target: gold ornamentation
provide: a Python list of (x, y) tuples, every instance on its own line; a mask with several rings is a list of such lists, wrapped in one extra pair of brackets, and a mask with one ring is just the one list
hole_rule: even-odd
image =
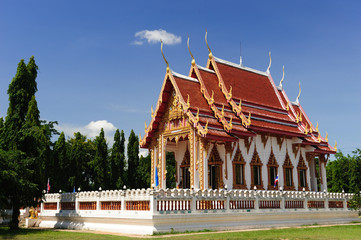
[(286, 110), (289, 111), (289, 101), (287, 101), (287, 103)]
[(193, 67), (195, 64), (195, 60), (193, 55), (190, 49), (189, 44), (189, 37), (188, 35), (187, 46), (192, 59), (192, 62), (191, 63)]
[(200, 189), (203, 190), (204, 190), (204, 149), (205, 151), (204, 146), (204, 144), (202, 139), (199, 141), (200, 145), (200, 152), (199, 167), (199, 171), (200, 185)]
[(319, 132), (318, 137), (318, 141), (320, 144), (321, 140), (321, 136)]
[(230, 86), (230, 90), (227, 95), (226, 93), (225, 95), (227, 102), (232, 99), (232, 86)]
[(285, 72), (284, 71), (284, 65), (282, 69), (283, 71), (283, 75), (279, 85), (282, 89), (282, 83), (284, 79)]
[(153, 106), (151, 106), (151, 117), (154, 118), (154, 113)]
[(251, 114), (249, 111), (248, 121), (247, 119), (247, 124), (245, 125), (250, 126), (251, 124)]
[(301, 93), (301, 89), (300, 82), (299, 83), (299, 93), (296, 99), (296, 103), (299, 104), (299, 98)]
[(319, 123), (317, 122), (316, 128), (316, 132), (319, 132)]
[(335, 141), (335, 143), (334, 148), (337, 153), (337, 141)]
[(151, 188), (153, 188), (153, 186), (155, 178), (154, 172), (155, 168), (154, 157), (154, 152), (153, 148), (150, 149), (151, 161)]
[(309, 131), (312, 135), (313, 131), (313, 127), (311, 123), (309, 130)]
[(325, 141), (328, 142), (328, 133), (326, 131)]
[(209, 59), (212, 59), (212, 53), (207, 41), (207, 29), (205, 35), (205, 40), (209, 53)]
[(271, 57), (271, 50), (269, 53), (270, 62), (269, 60), (269, 65), (266, 71), (268, 74), (270, 72), (271, 62), (272, 62)]
[(189, 167), (190, 175), (190, 185), (193, 186), (194, 186), (194, 134), (192, 128), (189, 134), (190, 153), (190, 169)]
[(308, 129), (308, 125), (306, 123), (305, 130), (304, 131), (306, 135), (308, 134), (309, 130)]
[(168, 62), (165, 57), (163, 51), (163, 42), (161, 39), (161, 51), (163, 58), (167, 65), (167, 70), (166, 68), (167, 73), (168, 73), (170, 69), (169, 66)]
[(297, 111), (296, 118), (296, 123), (299, 123), (299, 113)]
[(202, 136), (202, 137), (206, 137), (205, 136), (208, 132), (208, 119), (204, 128), (199, 124), (197, 126), (197, 130), (198, 134)]

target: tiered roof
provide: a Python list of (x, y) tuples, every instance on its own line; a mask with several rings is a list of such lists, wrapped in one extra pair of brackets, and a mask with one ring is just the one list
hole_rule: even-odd
[(182, 108), (199, 135), (205, 138), (222, 141), (236, 141), (241, 138), (262, 134), (283, 137), (299, 137), (302, 141), (301, 145), (311, 145), (316, 148), (315, 152), (322, 153), (335, 153), (336, 149), (330, 146), (327, 139), (322, 137), (307, 116), (299, 102), (290, 102), (282, 86), (276, 86), (268, 69), (266, 72), (253, 69), (215, 57), (211, 53), (205, 68), (197, 65), (193, 59), (190, 71), (188, 76), (183, 75), (173, 72), (168, 67), (156, 108), (152, 115), (152, 121), (146, 129), (146, 134), (140, 142), (143, 148), (149, 147), (152, 138), (157, 130), (163, 115), (166, 110), (168, 101), (173, 91), (181, 104)]

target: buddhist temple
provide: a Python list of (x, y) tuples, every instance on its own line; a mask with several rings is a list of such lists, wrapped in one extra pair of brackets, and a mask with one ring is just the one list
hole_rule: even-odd
[(175, 178), (177, 188), (192, 189), (242, 189), (316, 191), (327, 191), (326, 164), (330, 154), (336, 153), (337, 149), (328, 143), (328, 136), (322, 137), (316, 125), (310, 121), (299, 100), (301, 91), (301, 86), (296, 101), (290, 101), (282, 86), (285, 73), (277, 87), (270, 73), (271, 55), (269, 65), (266, 71), (257, 70), (244, 66), (241, 59), (240, 63), (235, 63), (215, 57), (208, 46), (207, 33), (205, 38), (209, 53), (209, 57), (205, 67), (197, 64), (188, 46), (192, 58), (189, 75), (178, 74), (170, 69), (162, 50), (163, 57), (167, 65), (165, 76), (156, 107), (152, 107), (151, 122), (145, 126), (145, 135), (140, 137), (140, 147), (149, 149), (151, 157), (151, 188), (166, 189), (166, 152), (173, 152), (176, 162), (176, 171)]

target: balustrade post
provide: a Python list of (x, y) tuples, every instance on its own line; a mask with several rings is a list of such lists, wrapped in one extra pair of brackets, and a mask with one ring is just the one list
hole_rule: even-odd
[(190, 210), (192, 211), (193, 214), (194, 210), (195, 212), (197, 208), (196, 207), (196, 195), (193, 191), (190, 193), (191, 197), (191, 204), (190, 208), (191, 206)]
[(96, 210), (101, 210), (100, 202), (101, 192), (98, 192), (97, 195), (96, 206)]
[(258, 195), (257, 190), (255, 190), (255, 195), (254, 193), (255, 197), (255, 204), (254, 208), (256, 211), (259, 210), (259, 193)]
[(75, 212), (78, 212), (79, 208), (79, 201), (78, 194), (80, 193), (76, 193), (75, 196)]
[(60, 212), (61, 208), (60, 210), (61, 207), (60, 206), (61, 194), (58, 195), (57, 204), (57, 211)]
[(225, 208), (224, 208), (226, 212), (229, 212), (230, 210), (230, 205), (229, 207), (230, 203), (230, 193), (229, 195), (228, 190), (225, 194), (226, 198), (225, 204), (226, 204)]
[(325, 210), (329, 210), (329, 200), (327, 195), (328, 195), (326, 192), (326, 190), (324, 190), (324, 194), (325, 202), (324, 200), (325, 204)]
[(154, 193), (154, 191), (153, 189), (150, 193), (150, 212), (154, 213), (152, 214), (156, 214), (158, 213), (157, 208), (158, 202), (157, 197)]

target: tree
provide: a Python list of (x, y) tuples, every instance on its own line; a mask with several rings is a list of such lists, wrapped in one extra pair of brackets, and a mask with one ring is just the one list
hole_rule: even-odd
[[(49, 155), (50, 151), (51, 137), (56, 131), (53, 126), (55, 122), (48, 122), (40, 121), (40, 112), (38, 109), (35, 94), (37, 90), (36, 80), (38, 67), (35, 63), (34, 57), (31, 57), (27, 66), (22, 59), (18, 65), (17, 71), (8, 88), (9, 104), (6, 117), (0, 132), (0, 163), (1, 167), (0, 171), (2, 191), (2, 200), (7, 199), (13, 209), (12, 220), (10, 224), (10, 228), (18, 228), (18, 219), (20, 206), (28, 206), (35, 205), (41, 197), (41, 187), (44, 183), (44, 164)], [(4, 200), (0, 202), (4, 205)]]
[(137, 169), (139, 165), (139, 141), (133, 130), (132, 129), (130, 135), (128, 139), (127, 152), (128, 161), (127, 178), (127, 184), (129, 188), (138, 188), (139, 186), (139, 177), (137, 173)]
[(124, 144), (125, 142), (123, 129), (120, 134), (119, 129), (117, 129), (114, 135), (114, 141), (113, 146), (111, 150), (110, 161), (110, 188), (113, 189), (119, 189), (123, 187), (124, 183), (124, 162), (125, 158), (124, 153)]
[(92, 162), (94, 174), (94, 182), (96, 188), (101, 187), (104, 189), (109, 189), (109, 175), (108, 154), (107, 144), (105, 139), (103, 127), (100, 132), (99, 136), (97, 136), (94, 142), (95, 150), (95, 156), (93, 162)]
[(68, 149), (69, 147), (67, 141), (66, 143), (64, 132), (62, 132), (59, 137), (55, 143), (53, 150), (53, 157), (50, 159), (52, 160), (49, 164), (47, 168), (48, 172), (47, 178), (49, 178), (51, 182), (51, 188), (53, 192), (57, 192), (62, 189), (64, 190), (68, 188), (68, 184), (67, 184), (69, 177), (69, 171), (72, 166), (70, 164), (68, 154)]
[(138, 176), (140, 177), (139, 181), (139, 188), (149, 188), (151, 184), (151, 159), (149, 153), (146, 157), (140, 156), (138, 170)]
[(69, 176), (66, 188), (62, 190), (68, 191), (72, 191), (73, 188), (80, 188), (83, 190), (95, 190), (94, 181), (94, 173), (93, 169), (92, 164), (95, 154), (95, 149), (94, 145), (92, 141), (86, 139), (86, 137), (79, 132), (74, 133), (74, 138), (72, 138), (68, 141), (70, 150), (69, 153), (69, 170), (68, 168)]
[(349, 192), (358, 193), (361, 188), (361, 149), (357, 149), (352, 153), (355, 155), (351, 156), (349, 154), (346, 156), (340, 151), (335, 154), (336, 159), (329, 162), (326, 168), (328, 185), (329, 192), (341, 192), (343, 189), (345, 192)]

